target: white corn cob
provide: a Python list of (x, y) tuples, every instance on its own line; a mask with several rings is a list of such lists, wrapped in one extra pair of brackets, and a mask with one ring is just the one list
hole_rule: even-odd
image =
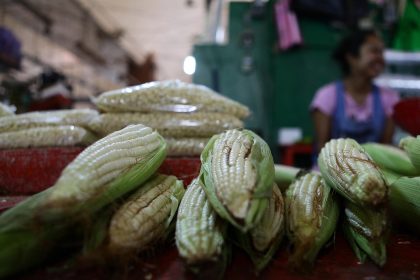
[(264, 214), (260, 222), (255, 227), (250, 230), (250, 234), (252, 239), (254, 248), (260, 252), (264, 252), (269, 249), (270, 245), (272, 245), (275, 239), (281, 237), (283, 234), (285, 229), (284, 222), (285, 210), (283, 198), (279, 188), (275, 183), (273, 189), (273, 193), (270, 199), (269, 205), (266, 209)]
[(237, 130), (230, 130), (221, 136), (215, 143), (212, 165), (212, 176), (216, 189), (216, 193), (219, 198), (236, 219), (244, 219), (246, 215), (257, 179), (257, 175), (252, 164), (252, 159), (248, 157), (254, 140), (248, 135), (244, 134)]
[(96, 137), (91, 133), (83, 128), (70, 125), (63, 125), (61, 126), (53, 126), (43, 127), (24, 129), (16, 131), (6, 132), (0, 133), (0, 149), (20, 148), (37, 147), (66, 146), (73, 146), (77, 145), (86, 146), (96, 141)]
[(169, 138), (165, 137), (165, 140), (168, 146), (168, 156), (199, 156), (203, 150), (210, 138)]
[(184, 113), (197, 112), (213, 112), (228, 113), (240, 118), (246, 118), (249, 114), (249, 109), (245, 106), (239, 103), (221, 95), (204, 86), (200, 85), (190, 84), (179, 81), (168, 80), (170, 81), (158, 81), (112, 91), (106, 92), (94, 99), (94, 103), (102, 110), (108, 112), (144, 112), (148, 113), (156, 111)]
[(168, 235), (171, 223), (176, 214), (179, 203), (184, 193), (184, 188), (183, 183), (174, 176), (156, 175), (143, 186), (124, 203), (113, 216), (109, 227), (110, 247), (112, 250), (124, 252), (126, 250), (142, 251), (149, 248), (153, 244), (163, 239)]
[(164, 137), (209, 137), (229, 129), (243, 127), (243, 122), (231, 115), (222, 113), (208, 113), (204, 112), (190, 113), (174, 113), (157, 112), (153, 113), (112, 113), (102, 114), (92, 120), (90, 124), (90, 129), (100, 135), (106, 135), (116, 130), (118, 130), (130, 124), (142, 124), (154, 128)]
[(179, 208), (176, 225), (176, 243), (180, 256), (186, 260), (187, 264), (192, 265), (208, 262), (217, 261), (221, 258), (225, 245), (225, 222), (219, 218), (207, 199), (199, 179), (195, 179), (188, 187), (182, 200)]
[(321, 151), (318, 158), (318, 163), (321, 173), (328, 184), (338, 192), (352, 202), (361, 205), (369, 205), (374, 206), (382, 203), (386, 200), (388, 189), (382, 173), (379, 168), (359, 144), (355, 140), (347, 138), (348, 139), (333, 139), (326, 144)]
[(295, 267), (301, 268), (305, 265), (311, 265), (314, 261), (319, 251), (331, 237), (335, 229), (339, 213), (338, 206), (334, 198), (331, 190), (325, 183), (320, 174), (314, 173), (309, 173), (297, 178), (286, 191), (286, 211), (287, 233), (294, 246), (290, 259), (290, 264)]
[(0, 102), (0, 117), (11, 116), (9, 115), (14, 115), (16, 110), (16, 107), (5, 104)]
[(271, 152), (266, 142), (250, 130), (239, 130), (233, 129), (212, 137), (201, 154), (201, 171), (203, 174), (204, 188), (209, 199), (213, 207), (222, 217), (226, 219), (235, 226), (245, 232), (254, 227), (262, 217), (267, 206), (271, 195), (274, 178), (274, 164), (272, 159)]
[(132, 166), (136, 164), (149, 161), (156, 152), (161, 149), (163, 140), (159, 134), (148, 127), (141, 125), (131, 125), (122, 130), (116, 132), (96, 142), (87, 148), (71, 163), (64, 169), (51, 194), (51, 199), (68, 199), (75, 200), (81, 203), (96, 193), (100, 192), (109, 183)]
[(44, 126), (63, 125), (73, 125), (82, 127), (87, 128), (89, 123), (94, 117), (98, 115), (97, 111), (90, 109), (71, 109), (69, 110), (63, 110), (47, 111), (33, 112), (27, 113), (8, 116), (0, 118), (0, 132), (13, 131), (30, 128), (40, 127)]

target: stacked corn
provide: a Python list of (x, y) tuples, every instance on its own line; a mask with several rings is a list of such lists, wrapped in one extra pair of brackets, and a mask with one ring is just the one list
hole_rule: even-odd
[(6, 116), (0, 118), (0, 149), (10, 148), (46, 147), (51, 146), (70, 146), (79, 145), (86, 146), (98, 140), (87, 128), (92, 118), (98, 115), (97, 111), (89, 109), (72, 109), (70, 110), (44, 111), (19, 114), (15, 115), (13, 114)]
[(204, 264), (215, 262), (218, 266), (218, 272), (222, 271), (225, 266), (229, 249), (226, 232), (226, 228), (228, 224), (235, 237), (235, 243), (241, 247), (251, 256), (257, 271), (261, 270), (270, 262), (282, 239), (284, 231), (284, 206), (282, 194), (274, 182), (274, 164), (268, 145), (254, 133), (248, 130), (232, 129), (213, 136), (208, 143), (201, 155), (202, 166), (200, 174), (188, 188), (180, 207), (177, 220), (176, 233), (176, 243), (180, 254), (195, 271)]
[[(390, 226), (388, 214), (390, 212), (399, 220), (408, 224), (414, 224), (413, 219), (420, 217), (420, 187), (418, 179), (420, 174), (420, 170), (417, 165), (420, 153), (420, 138), (408, 137), (401, 141), (400, 145), (405, 151), (388, 145), (373, 143), (360, 145), (352, 139), (333, 139), (326, 144), (321, 151), (318, 158), (319, 167), (325, 182), (343, 198), (343, 230), (357, 257), (363, 262), (368, 256), (381, 267), (386, 263), (386, 244)], [(413, 225), (413, 229), (418, 229), (418, 225)]]
[(140, 123), (156, 129), (168, 141), (168, 154), (174, 156), (186, 155), (191, 156), (196, 156), (200, 154), (210, 137), (225, 130), (244, 127), (242, 120), (250, 114), (248, 108), (234, 101), (220, 95), (204, 86), (169, 80), (153, 82), (103, 93), (93, 100), (97, 107), (104, 112), (93, 120), (90, 125), (91, 129), (101, 136), (122, 128), (130, 124)]

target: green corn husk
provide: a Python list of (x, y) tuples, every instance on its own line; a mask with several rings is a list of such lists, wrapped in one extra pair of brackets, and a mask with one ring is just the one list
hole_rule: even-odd
[(201, 154), (201, 179), (207, 196), (214, 209), (220, 216), (228, 221), (243, 232), (247, 232), (250, 229), (256, 226), (263, 216), (271, 195), (274, 178), (274, 165), (271, 152), (266, 142), (253, 132), (248, 130), (238, 130), (230, 130), (212, 137)]
[(318, 164), (323, 177), (329, 186), (336, 190), (337, 192), (348, 200), (356, 204), (363, 206), (376, 206), (385, 202), (387, 197), (388, 189), (382, 172), (360, 145), (355, 140), (348, 138), (344, 138), (330, 140), (322, 149), (318, 158)]
[(293, 250), (289, 259), (289, 262), (292, 267), (299, 270), (310, 268), (313, 264), (318, 253), (325, 244), (331, 237), (335, 230), (339, 214), (338, 204), (334, 196), (332, 189), (326, 185), (319, 173), (311, 172), (297, 178), (290, 186), (286, 192), (286, 212), (287, 234), (293, 245)]
[(289, 186), (302, 170), (298, 168), (290, 166), (280, 164), (276, 164), (274, 165), (275, 169), (275, 175), (274, 180), (275, 182), (283, 193), (284, 193)]
[[(94, 143), (77, 156), (63, 171), (56, 184), (50, 188), (31, 197), (5, 212), (0, 217), (0, 278), (12, 275), (42, 263), (61, 247), (66, 246), (66, 240), (73, 244), (78, 237), (75, 231), (82, 231), (81, 226), (92, 221), (96, 211), (134, 189), (149, 178), (162, 163), (166, 155), (166, 144), (161, 136), (141, 125), (127, 127), (108, 136)], [(139, 152), (142, 156), (120, 167), (107, 160), (101, 167), (96, 164), (101, 160), (111, 158), (111, 162), (121, 163), (115, 159), (115, 154), (123, 156), (129, 151), (135, 153)], [(117, 170), (105, 174), (97, 173), (110, 165)], [(153, 141), (152, 145), (143, 148), (143, 137)], [(122, 144), (131, 146), (127, 150), (118, 149)], [(130, 140), (126, 140), (127, 136), (131, 136)]]
[(420, 171), (416, 169), (410, 160), (409, 156), (402, 150), (398, 148), (391, 145), (382, 144), (378, 143), (366, 143), (361, 145), (364, 149), (374, 161), (380, 168), (386, 170), (399, 174), (407, 176), (413, 176), (420, 175)]
[(360, 262), (364, 262), (366, 258), (365, 254), (379, 266), (383, 266), (386, 262), (386, 247), (389, 231), (389, 225), (385, 206), (379, 209), (370, 209), (365, 207), (361, 207), (348, 201), (344, 201), (344, 211), (343, 228), (346, 237), (353, 249)]
[(420, 136), (415, 137), (409, 136), (407, 136), (400, 140), (399, 146), (404, 150), (405, 150), (409, 157), (412, 163), (417, 169), (419, 172), (420, 170)]
[(389, 196), (390, 208), (393, 218), (407, 226), (407, 228), (419, 234), (420, 234), (420, 222), (419, 224), (420, 216), (420, 177), (415, 177), (411, 178), (407, 177), (401, 177), (393, 182), (390, 186), (390, 192)]
[(269, 264), (277, 250), (283, 238), (285, 231), (285, 210), (283, 198), (280, 190), (275, 183), (273, 186), (273, 193), (268, 206), (262, 219), (255, 227), (251, 229), (248, 233), (244, 234), (237, 230), (235, 232), (236, 240), (240, 247), (244, 249), (253, 261), (257, 274), (261, 271)]
[(227, 222), (219, 217), (212, 207), (207, 199), (200, 180), (196, 177), (188, 187), (182, 200), (179, 207), (176, 224), (176, 232), (175, 236), (176, 244), (179, 254), (186, 263), (188, 269), (195, 274), (200, 276), (207, 275), (212, 279), (219, 279), (223, 277), (225, 270), (227, 266), (231, 248), (226, 242), (226, 238)]

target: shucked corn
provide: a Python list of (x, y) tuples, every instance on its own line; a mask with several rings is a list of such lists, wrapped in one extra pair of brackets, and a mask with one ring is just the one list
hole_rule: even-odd
[(112, 113), (102, 114), (94, 118), (90, 124), (90, 129), (100, 135), (106, 135), (114, 131), (121, 129), (130, 124), (142, 124), (155, 129), (164, 137), (210, 137), (225, 130), (235, 128), (243, 128), (243, 123), (239, 119), (228, 114), (220, 113), (208, 113), (204, 112), (192, 113), (173, 113), (157, 112), (148, 114), (140, 113)]
[(62, 125), (60, 126), (51, 126), (35, 128), (24, 129), (16, 131), (6, 132), (0, 133), (0, 149), (20, 148), (37, 147), (66, 146), (74, 146), (76, 145), (87, 146), (98, 139), (91, 133), (83, 128), (70, 125)]
[(16, 131), (18, 130), (38, 127), (47, 126), (69, 125), (73, 125), (82, 127), (87, 128), (89, 123), (93, 117), (97, 116), (98, 112), (94, 110), (88, 109), (72, 109), (68, 110), (44, 111), (37, 112), (33, 112), (15, 115), (8, 116), (0, 118), (0, 132)]
[(195, 112), (215, 112), (232, 114), (238, 118), (246, 118), (249, 114), (249, 109), (239, 103), (221, 95), (204, 86), (200, 85), (190, 84), (176, 80), (169, 80), (167, 81), (159, 81), (147, 83), (136, 86), (106, 92), (94, 99), (94, 103), (102, 110), (106, 112), (143, 112), (147, 113), (159, 111), (164, 112), (188, 113)]

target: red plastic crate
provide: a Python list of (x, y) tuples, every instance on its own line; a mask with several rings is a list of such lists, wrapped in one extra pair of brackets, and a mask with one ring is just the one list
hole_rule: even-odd
[[(80, 147), (56, 147), (52, 148), (42, 148), (20, 149), (0, 150), (0, 194), (7, 195), (29, 195), (43, 191), (54, 184), (63, 170), (84, 148)], [(186, 186), (198, 175), (201, 164), (199, 157), (167, 157), (158, 171), (164, 174), (174, 175), (183, 181)]]

